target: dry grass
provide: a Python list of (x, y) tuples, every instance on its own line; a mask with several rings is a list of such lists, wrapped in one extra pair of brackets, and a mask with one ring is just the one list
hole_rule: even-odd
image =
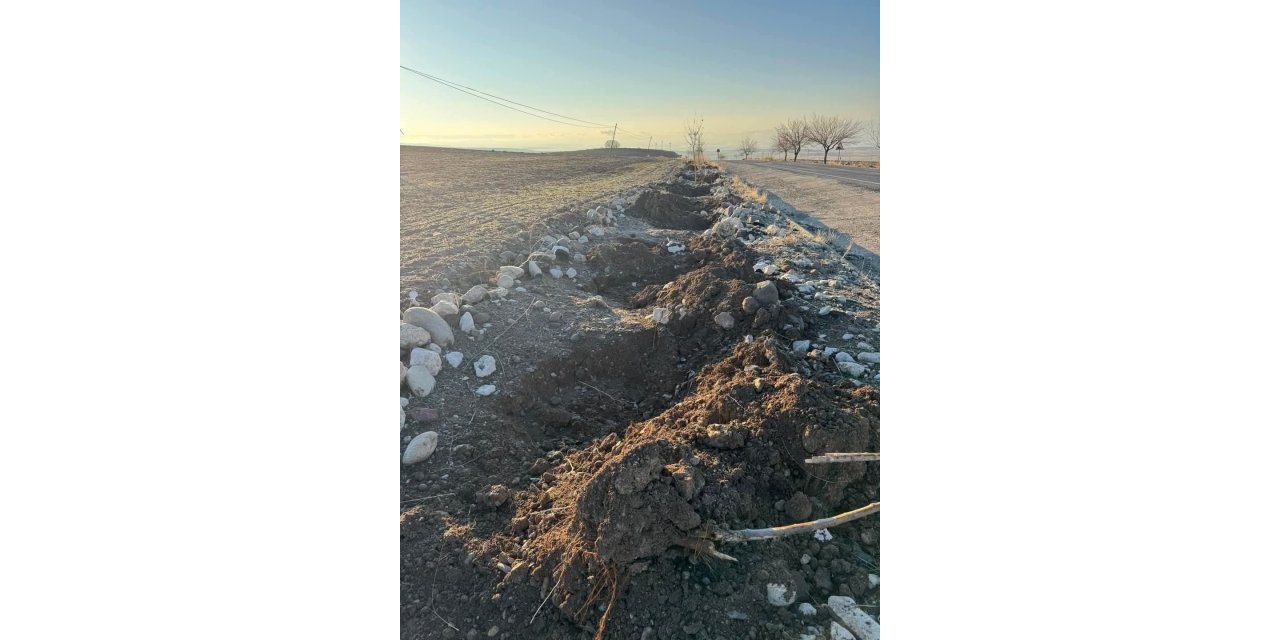
[(733, 191), (745, 199), (761, 204), (767, 204), (767, 196), (764, 191), (751, 186), (744, 182), (736, 175), (730, 176), (730, 184)]

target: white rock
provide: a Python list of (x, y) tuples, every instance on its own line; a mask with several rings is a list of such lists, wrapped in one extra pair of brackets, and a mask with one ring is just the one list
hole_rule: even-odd
[(447, 300), (442, 300), (432, 305), (431, 310), (435, 312), (442, 317), (449, 317), (457, 315), (459, 309), (455, 304)]
[(720, 326), (725, 329), (731, 329), (734, 325), (734, 319), (731, 313), (727, 312), (722, 312), (714, 316), (713, 320)]
[(483, 378), (492, 374), (496, 369), (496, 361), (494, 357), (486, 354), (477, 359), (473, 366), (478, 377)]
[(655, 308), (652, 314), (653, 320), (658, 323), (665, 325), (671, 320), (671, 310), (664, 308)]
[(812, 616), (816, 615), (817, 611), (813, 605), (809, 603), (802, 603), (797, 606), (797, 610), (799, 614), (806, 616)]
[(575, 253), (572, 258), (575, 263), (585, 263), (587, 260), (585, 256), (581, 253)]
[(832, 310), (832, 306), (824, 306), (819, 309), (818, 314), (820, 316), (825, 316), (830, 314)]
[(830, 596), (827, 601), (827, 606), (849, 631), (860, 640), (879, 640), (880, 632), (879, 624), (869, 615), (861, 609), (853, 598), (846, 596)]
[(569, 267), (565, 272), (566, 276), (571, 279), (576, 278), (578, 272), (573, 267)]
[(407, 407), (408, 403), (409, 403), (409, 399), (405, 397), (400, 397), (400, 405), (402, 408)]
[(529, 261), (527, 264), (527, 269), (530, 276), (539, 276), (542, 274), (542, 270), (537, 263), (533, 261)]
[(872, 345), (866, 342), (857, 342), (856, 348), (863, 351), (871, 351)]
[(508, 265), (499, 267), (498, 275), (506, 275), (514, 279), (522, 278), (525, 272), (521, 267)]
[(814, 531), (814, 537), (817, 541), (822, 542), (826, 542), (832, 540), (833, 536), (828, 529), (824, 528)]
[(419, 365), (419, 366), (410, 367), (407, 374), (406, 382), (410, 390), (415, 396), (424, 397), (430, 394), (434, 388), (436, 382), (434, 377), (429, 371), (426, 366)]
[(880, 582), (880, 577), (876, 574), (868, 574), (868, 578), (869, 586), (873, 588), (878, 586)]
[(470, 304), (475, 304), (485, 299), (487, 292), (483, 285), (476, 285), (471, 288), (462, 296), (462, 300)]
[(462, 315), (459, 319), (459, 329), (464, 333), (471, 333), (475, 328), (474, 318), (469, 311), (462, 314)]
[(449, 363), (451, 367), (456, 368), (461, 364), (465, 356), (460, 352), (453, 351), (445, 355), (445, 360)]
[(577, 238), (578, 243), (582, 244), (586, 244), (589, 240), (589, 236), (585, 235), (582, 235)]
[(487, 384), (477, 388), (474, 393), (479, 396), (487, 396), (491, 395), (496, 392), (496, 386), (491, 384)]
[(576, 231), (574, 231), (569, 233), (569, 238), (575, 240), (581, 235)]
[(781, 270), (776, 265), (770, 264), (762, 268), (761, 271), (764, 275), (772, 275), (776, 274)]
[(828, 636), (830, 640), (855, 640), (854, 635), (849, 631), (838, 623), (834, 621), (830, 623), (829, 633)]
[(416, 436), (409, 442), (403, 455), (402, 462), (405, 466), (428, 460), (437, 448), (438, 440), (438, 434), (433, 431), (427, 431)]
[(406, 415), (404, 411), (404, 406), (402, 405), (399, 410), (400, 416), (400, 427), (403, 431), (406, 421)]
[(405, 310), (402, 321), (424, 328), (430, 333), (432, 342), (445, 346), (452, 343), (454, 339), (452, 330), (448, 323), (436, 312), (424, 307), (412, 307)]
[[(414, 349), (410, 356), (410, 366), (424, 366), (433, 377), (437, 376), (442, 367), (442, 360), (440, 354), (436, 351), (425, 349)], [(417, 355), (417, 361), (415, 361), (415, 355)]]
[(557, 266), (552, 266), (549, 271), (551, 277), (555, 279), (559, 279), (563, 275), (563, 271)]
[(433, 343), (426, 346), (427, 350), (433, 351), (438, 354), (442, 352), (441, 346)]
[(803, 353), (808, 351), (811, 344), (811, 340), (795, 340), (792, 345), (793, 351), (799, 353)]
[(431, 341), (431, 335), (427, 330), (413, 324), (407, 323), (401, 323), (400, 328), (400, 347), (402, 351), (408, 349), (426, 344)]
[(418, 292), (415, 290), (410, 290), (407, 295), (410, 300), (416, 303), (418, 296)]
[(502, 287), (498, 287), (489, 291), (488, 294), (492, 299), (501, 300), (506, 298), (510, 291), (508, 288)]
[(842, 336), (843, 341), (844, 340), (850, 340), (854, 338), (854, 335), (850, 333), (847, 333)]
[(836, 362), (854, 362), (854, 357), (848, 353), (843, 351), (836, 353), (835, 358)]
[(602, 226), (596, 225), (592, 225), (587, 227), (586, 231), (592, 235), (599, 237), (605, 236), (605, 232)]
[(869, 363), (880, 363), (880, 352), (862, 352), (857, 355), (857, 360)]
[(497, 284), (499, 288), (509, 289), (514, 288), (514, 278), (506, 274), (498, 275)]
[(787, 585), (776, 583), (769, 583), (766, 586), (767, 599), (771, 605), (782, 607), (788, 606), (794, 602), (796, 595), (795, 589), (789, 589)]
[(838, 369), (849, 376), (855, 377), (859, 377), (865, 373), (866, 367), (855, 362), (841, 361), (836, 362)]
[(777, 225), (771, 224), (765, 229), (765, 233), (772, 235), (776, 235), (780, 232), (780, 228)]
[(432, 296), (431, 301), (433, 305), (437, 304), (442, 301), (448, 301), (456, 306), (460, 306), (461, 300), (460, 296), (458, 294), (450, 292), (444, 292)]
[(685, 250), (684, 244), (676, 242), (668, 242), (667, 249), (670, 254), (679, 254)]
[(407, 367), (402, 363), (400, 363), (400, 370), (401, 384), (403, 384), (407, 375)]

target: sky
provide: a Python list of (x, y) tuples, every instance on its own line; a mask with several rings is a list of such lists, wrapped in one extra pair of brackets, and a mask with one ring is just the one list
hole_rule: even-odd
[[(871, 121), (879, 119), (879, 4), (871, 1), (649, 0), (558, 0), (554, 2), (401, 0), (401, 66), (550, 112), (628, 130), (617, 135), (623, 147), (666, 146), (681, 152), (684, 122), (703, 120), (707, 151), (736, 149), (744, 136), (754, 137), (763, 149), (770, 146), (773, 127), (784, 119), (818, 113)], [(603, 147), (610, 136), (600, 125), (568, 126), (520, 114), (400, 69), (402, 144), (546, 151)]]

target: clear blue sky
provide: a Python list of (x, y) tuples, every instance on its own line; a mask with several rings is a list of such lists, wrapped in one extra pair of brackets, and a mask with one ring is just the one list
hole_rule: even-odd
[[(710, 149), (735, 147), (744, 135), (752, 135), (765, 147), (773, 126), (782, 119), (817, 112), (865, 120), (879, 119), (879, 3), (859, 0), (811, 2), (711, 1), (602, 1), (569, 0), (546, 3), (526, 1), (451, 2), (401, 0), (401, 65), (552, 112), (656, 135), (679, 150), (682, 124), (697, 115), (703, 119)], [(402, 143), (478, 148), (574, 149), (600, 147), (608, 137), (599, 127), (574, 128), (516, 113), (400, 70)], [(645, 146), (648, 139), (619, 135), (624, 146)]]

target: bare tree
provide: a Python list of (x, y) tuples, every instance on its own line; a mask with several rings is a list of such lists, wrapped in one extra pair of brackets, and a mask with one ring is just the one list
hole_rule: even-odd
[(701, 163), (703, 160), (703, 122), (701, 119), (685, 122), (685, 141), (688, 147), (691, 159), (696, 163)]
[(781, 126), (775, 129), (775, 133), (773, 141), (773, 149), (781, 152), (783, 157), (783, 161), (785, 161), (790, 149), (790, 143), (786, 133)]
[(880, 148), (880, 126), (878, 121), (876, 121), (868, 127), (867, 134), (868, 139), (872, 146), (878, 151)]
[(782, 141), (785, 145), (785, 150), (793, 155), (793, 162), (798, 159), (798, 154), (809, 140), (809, 124), (803, 119), (789, 119), (776, 129)]
[(820, 146), (824, 149), (823, 163), (826, 164), (829, 151), (835, 148), (840, 147), (846, 142), (858, 139), (866, 126), (860, 121), (853, 121), (834, 116), (819, 116), (815, 114), (808, 121), (808, 127), (807, 134), (808, 140)]
[(749, 159), (751, 155), (757, 151), (757, 143), (753, 138), (747, 137), (741, 141), (739, 150), (744, 159)]
[(613, 139), (605, 141), (605, 148), (610, 149), (615, 149), (621, 146), (619, 142)]

